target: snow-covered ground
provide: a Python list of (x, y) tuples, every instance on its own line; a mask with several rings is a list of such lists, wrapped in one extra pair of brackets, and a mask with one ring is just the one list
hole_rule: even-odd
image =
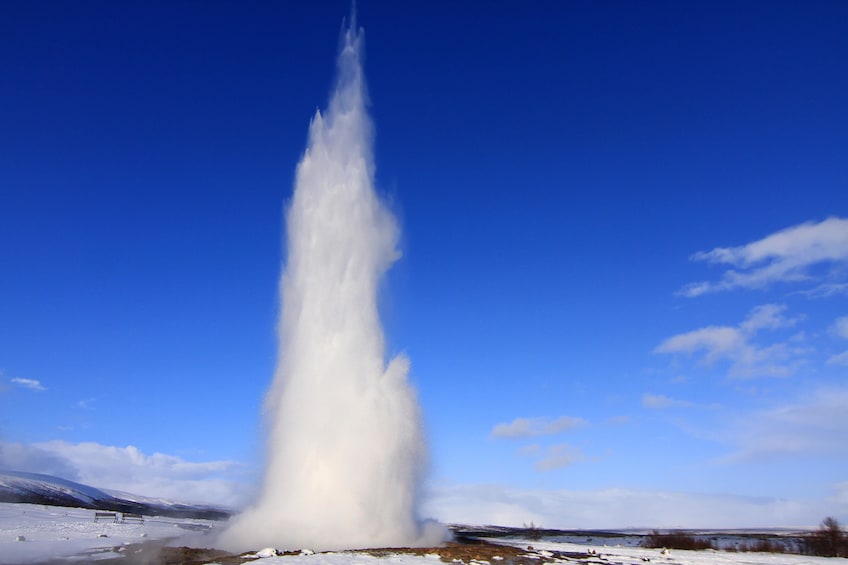
[(181, 519), (158, 517), (144, 517), (144, 522), (116, 523), (110, 520), (95, 521), (95, 511), (86, 509), (11, 503), (0, 503), (0, 564), (23, 564), (77, 556), (81, 556), (81, 562), (92, 561), (106, 557), (119, 556), (111, 548), (152, 540), (183, 539), (188, 543), (220, 527), (222, 523), (203, 520)]
[[(131, 544), (154, 540), (169, 541), (173, 545), (186, 545), (192, 547), (209, 547), (225, 523), (205, 520), (145, 517), (144, 523), (115, 523), (111, 521), (94, 521), (94, 510), (0, 502), (0, 565), (17, 565), (63, 559), (78, 563), (95, 562), (99, 559), (119, 557), (134, 550)], [(637, 547), (627, 542), (604, 545), (604, 540), (575, 537), (553, 541), (501, 539), (496, 542), (524, 549), (532, 546), (520, 563), (586, 563), (596, 565), (643, 565), (647, 563), (667, 565), (848, 565), (848, 559), (814, 557), (782, 554), (734, 553), (719, 551), (691, 551), (673, 550), (664, 554), (661, 550)], [(363, 553), (344, 552), (275, 556), (258, 548), (255, 563), (263, 565), (441, 565), (444, 561), (435, 549), (430, 554), (420, 556), (396, 553), (378, 557)], [(466, 559), (465, 565), (511, 565), (511, 560), (494, 558), (488, 561)]]
[(563, 542), (525, 541), (527, 545), (531, 546), (543, 556), (547, 553), (557, 552), (578, 553), (594, 552), (594, 556), (585, 562), (601, 565), (617, 563), (624, 565), (643, 565), (647, 563), (669, 565), (709, 565), (713, 564), (734, 565), (848, 565), (848, 559), (805, 556), (786, 554), (758, 553), (739, 553), (711, 550), (696, 551), (680, 550), (667, 550), (615, 545), (614, 546), (582, 544)]

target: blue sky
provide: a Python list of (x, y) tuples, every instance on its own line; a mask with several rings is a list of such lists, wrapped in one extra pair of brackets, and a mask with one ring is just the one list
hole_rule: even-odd
[[(474, 4), (362, 1), (357, 16), (366, 33), (366, 70), (376, 131), (377, 182), (402, 224), (404, 257), (390, 271), (381, 300), (390, 352), (407, 352), (426, 419), (432, 457), (426, 510), (444, 520), (574, 527), (783, 525), (816, 523), (829, 514), (848, 521), (848, 104), (848, 6), (840, 2), (490, 2), (484, 10)], [(277, 283), (283, 252), (283, 213), (312, 114), (328, 100), (338, 36), (349, 3), (111, 2), (7, 2), (0, 9), (0, 197), (0, 466), (55, 473), (101, 486), (236, 504), (249, 491), (261, 458), (261, 402), (275, 366)]]

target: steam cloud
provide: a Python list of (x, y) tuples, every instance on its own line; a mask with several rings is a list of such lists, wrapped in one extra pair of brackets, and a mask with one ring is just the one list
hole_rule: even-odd
[(377, 295), (379, 279), (398, 257), (399, 227), (373, 188), (372, 125), (366, 110), (367, 97), (361, 62), (362, 32), (353, 25), (344, 32), (338, 61), (337, 82), (325, 115), (317, 112), (310, 125), (307, 149), (297, 168), (294, 195), (287, 213), (287, 264), (281, 279), (282, 314), (279, 324), (279, 358), (274, 380), (266, 400), (270, 427), (264, 484), (258, 502), (236, 518), (221, 539), (221, 546), (239, 550), (263, 547), (333, 549), (430, 544), (416, 513), (420, 476), (425, 456), (420, 411), (414, 391), (407, 381), (409, 360), (401, 354), (386, 364), (384, 339), (378, 313)]

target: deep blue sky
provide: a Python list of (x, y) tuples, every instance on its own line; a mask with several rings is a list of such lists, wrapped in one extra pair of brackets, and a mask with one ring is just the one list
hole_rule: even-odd
[[(848, 5), (842, 2), (496, 2), (478, 3), (360, 1), (357, 18), (366, 31), (366, 70), (376, 131), (377, 182), (402, 222), (404, 256), (389, 275), (382, 300), (389, 349), (409, 353), (430, 433), (433, 489), (467, 495), (466, 514), (443, 503), (440, 519), (607, 526), (667, 524), (609, 512), (597, 521), (511, 499), (496, 513), (492, 501), (528, 493), (666, 492), (759, 497), (787, 500), (804, 508), (782, 520), (768, 504), (748, 519), (772, 524), (848, 515), (848, 358), (838, 356), (848, 348), (848, 240), (845, 225), (820, 222), (848, 217)], [(338, 37), (348, 2), (20, 2), (0, 5), (0, 443), (0, 465), (55, 471), (97, 482), (78, 459), (82, 442), (163, 454), (194, 462), (235, 461), (241, 466), (211, 472), (212, 479), (248, 481), (260, 455), (260, 405), (275, 363), (276, 289), (282, 255), (282, 214), (312, 114), (329, 99)], [(679, 292), (688, 284), (780, 263), (774, 254), (758, 264), (710, 264), (690, 257), (716, 248), (744, 246), (805, 223), (821, 228), (809, 238), (790, 230), (780, 256), (797, 267), (755, 285), (716, 288), (695, 297)], [(694, 332), (712, 327), (738, 331), (723, 348)], [(512, 440), (494, 431), (518, 418), (535, 419)], [(150, 487), (144, 467), (157, 465), (141, 457), (136, 488)], [(661, 343), (688, 333), (693, 351)], [(744, 326), (758, 312), (771, 312), (770, 322)], [(705, 515), (695, 505), (679, 522)], [(812, 254), (821, 244), (831, 251), (820, 261)]]

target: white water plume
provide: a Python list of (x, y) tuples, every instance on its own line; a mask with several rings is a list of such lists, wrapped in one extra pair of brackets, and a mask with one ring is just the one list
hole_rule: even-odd
[(386, 364), (384, 339), (379, 317), (377, 298), (379, 279), (398, 257), (399, 226), (375, 192), (371, 121), (366, 110), (366, 91), (361, 63), (362, 33), (352, 26), (344, 33), (338, 61), (338, 79), (326, 113), (317, 112), (310, 126), (307, 149), (297, 168), (294, 195), (287, 213), (287, 263), (281, 281), (282, 312), (279, 327), (279, 358), (274, 380), (267, 398), (269, 434), (264, 485), (257, 502), (236, 518), (220, 540), (225, 547), (242, 550), (263, 547), (330, 549), (426, 544), (416, 512), (419, 482), (425, 451), (417, 399), (407, 380), (409, 360), (401, 354)]

